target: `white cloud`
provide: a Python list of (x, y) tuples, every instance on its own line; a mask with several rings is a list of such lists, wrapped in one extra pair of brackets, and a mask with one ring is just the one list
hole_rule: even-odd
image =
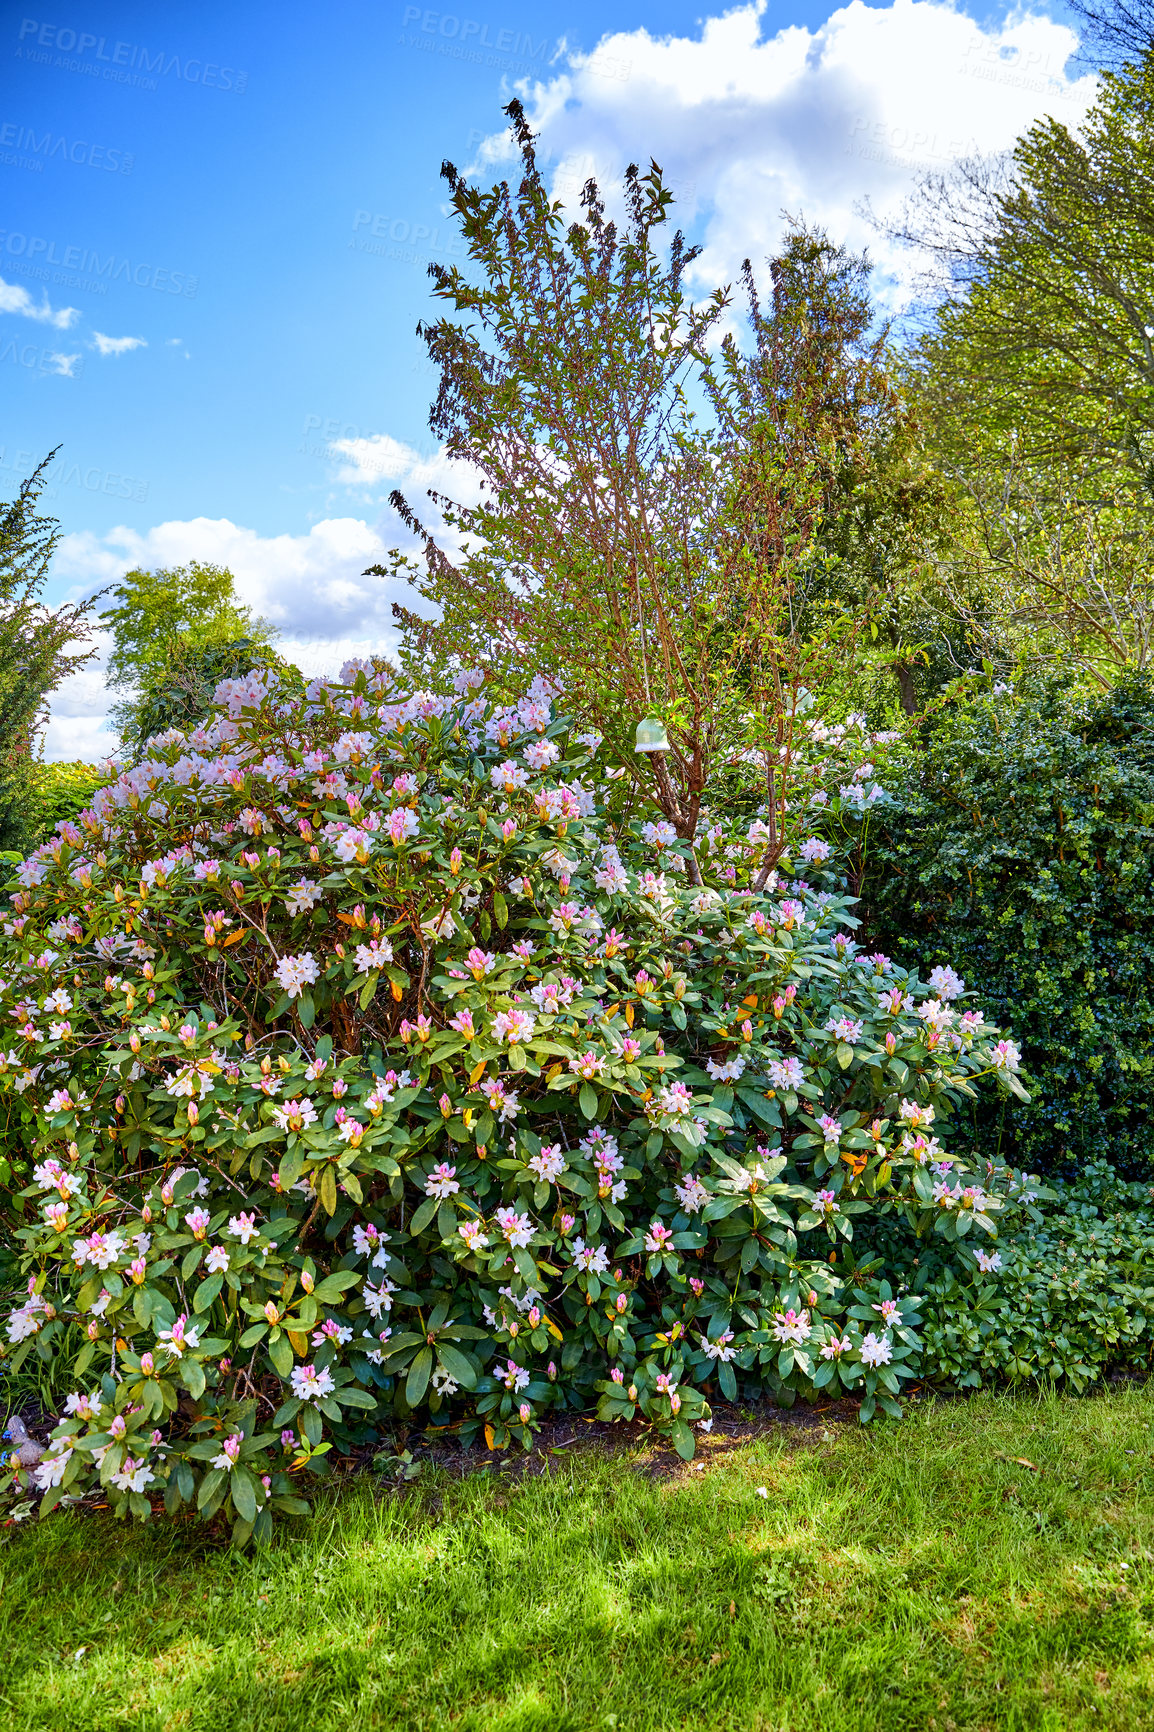
[(20, 285), (10, 284), (0, 278), (0, 312), (18, 314), (50, 325), (61, 330), (68, 330), (80, 316), (79, 309), (70, 307), (54, 310), (45, 297), (40, 304), (34, 303), (27, 289)]
[(49, 358), (56, 373), (65, 377), (75, 377), (74, 370), (81, 357), (78, 353), (68, 354), (52, 352)]
[[(122, 526), (101, 537), (87, 531), (63, 536), (54, 561), (54, 577), (66, 580), (78, 596), (120, 579), (128, 569), (182, 565), (195, 560), (227, 566), (234, 573), (240, 598), (281, 630), (277, 649), (309, 675), (335, 673), (346, 658), (395, 650), (397, 637), (390, 610), (393, 599), (414, 600), (405, 585), (362, 575), (367, 566), (382, 561), (387, 544), (372, 526), (359, 518), (324, 519), (305, 534), (265, 536), (227, 520), (198, 519), (166, 522), (142, 533)], [(102, 669), (107, 646), (102, 643), (100, 660), (66, 681), (54, 697), (45, 750), (49, 758), (97, 757), (112, 749), (104, 721), (112, 700), (103, 685)]]
[(113, 338), (97, 331), (93, 333), (93, 345), (102, 356), (120, 355), (148, 345), (144, 338), (128, 336)]
[[(880, 8), (853, 0), (812, 31), (794, 25), (763, 36), (764, 0), (706, 20), (698, 36), (655, 36), (643, 29), (606, 36), (591, 55), (573, 54), (557, 77), (520, 87), (543, 151), (555, 164), (558, 193), (572, 204), (590, 172), (610, 185), (628, 162), (658, 160), (679, 198), (673, 215), (705, 242), (694, 276), (701, 286), (732, 280), (743, 256), (765, 257), (780, 236), (782, 211), (825, 225), (833, 237), (871, 250), (884, 268), (900, 278), (906, 261), (877, 237), (858, 208), (866, 195), (881, 214), (895, 209), (921, 172), (945, 169), (961, 155), (1005, 150), (1036, 117), (1046, 113), (1075, 126), (1095, 93), (1093, 78), (1069, 79), (1064, 68), (1078, 41), (1072, 29), (1038, 13), (1018, 13), (1003, 23), (983, 25), (941, 0), (899, 0)], [(511, 155), (507, 134), (486, 139), (474, 169), (482, 174)]]
[(334, 455), (348, 460), (337, 473), (336, 481), (346, 486), (381, 490), (382, 494), (401, 487), (413, 504), (419, 507), (427, 491), (444, 492), (463, 503), (473, 503), (479, 498), (477, 474), (470, 466), (454, 462), (440, 448), (433, 456), (427, 456), (387, 434), (375, 434), (370, 436), (335, 440), (330, 447)]

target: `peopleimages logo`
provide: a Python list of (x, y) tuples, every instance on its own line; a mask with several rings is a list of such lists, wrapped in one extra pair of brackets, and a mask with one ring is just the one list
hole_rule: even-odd
[[(182, 81), (240, 94), (246, 89), (248, 73), (220, 64), (118, 40), (109, 47), (110, 38), (27, 18), (19, 24), (16, 56), (41, 64), (49, 64), (122, 83), (157, 89), (156, 76), (174, 76)], [(71, 61), (61, 56), (77, 56)]]
[[(59, 251), (55, 240), (0, 229), (0, 251), (5, 257), (6, 269), (69, 286), (83, 286), (70, 280), (69, 272), (93, 285), (111, 282), (122, 281), (138, 287), (194, 298), (198, 287), (198, 277), (165, 268), (74, 245), (62, 245)], [(9, 259), (21, 261), (14, 265), (7, 264)], [(50, 267), (55, 267), (56, 275), (51, 274)]]
[(38, 132), (36, 128), (11, 122), (0, 123), (0, 146), (28, 152), (33, 156), (50, 160), (57, 159), (110, 172), (131, 173), (134, 165), (134, 156), (120, 149), (80, 140), (69, 140), (50, 131)]
[(550, 55), (550, 40), (547, 36), (535, 43), (529, 34), (512, 28), (496, 26), (482, 20), (462, 18), (454, 14), (446, 14), (416, 5), (405, 5), (401, 28), (406, 29), (415, 25), (421, 33), (475, 48), (495, 51), (501, 55), (517, 55), (531, 59), (544, 59)]

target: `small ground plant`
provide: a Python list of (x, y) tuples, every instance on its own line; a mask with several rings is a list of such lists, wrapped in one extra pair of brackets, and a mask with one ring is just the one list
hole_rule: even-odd
[[(63, 1358), (75, 1385), (33, 1480), (46, 1508), (99, 1483), (117, 1512), (147, 1517), (154, 1501), (232, 1516), (237, 1541), (268, 1535), (274, 1513), (301, 1510), (300, 1478), (392, 1417), (528, 1445), (546, 1413), (567, 1408), (647, 1421), (688, 1458), (713, 1394), (857, 1392), (863, 1418), (892, 1413), (919, 1352), (920, 1302), (876, 1259), (854, 1262), (853, 1226), (884, 1214), (945, 1250), (966, 1307), (998, 1268), (990, 1242), (1000, 1219), (1036, 1219), (1035, 1186), (992, 1164), (976, 1172), (941, 1140), (983, 1077), (1020, 1094), (1017, 1048), (971, 1008), (949, 966), (924, 983), (883, 956), (858, 954), (851, 903), (822, 880), (829, 844), (802, 831), (759, 894), (764, 825), (712, 825), (692, 853), (667, 823), (639, 820), (597, 736), (575, 732), (540, 681), (517, 703), (492, 702), (472, 674), (450, 696), (401, 697), (374, 668), (355, 664), (289, 702), (269, 672), (222, 684), (214, 714), (192, 733), (159, 736), (143, 763), (114, 775), (90, 809), (23, 864), (0, 950), (13, 1230), (27, 1289), (5, 1325), (11, 1360)], [(821, 803), (820, 731), (811, 771)]]

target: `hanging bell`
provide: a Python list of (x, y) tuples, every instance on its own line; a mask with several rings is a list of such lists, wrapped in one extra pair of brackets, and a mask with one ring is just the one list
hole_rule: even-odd
[(659, 718), (647, 717), (638, 722), (636, 731), (634, 750), (640, 754), (650, 754), (668, 752), (670, 748), (670, 743), (663, 723)]

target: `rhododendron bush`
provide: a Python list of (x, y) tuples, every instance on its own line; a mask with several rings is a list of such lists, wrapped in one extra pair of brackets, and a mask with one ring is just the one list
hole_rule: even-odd
[(828, 845), (802, 828), (762, 895), (747, 888), (765, 849), (757, 820), (714, 821), (698, 841), (699, 885), (670, 826), (632, 810), (596, 736), (575, 732), (540, 681), (516, 704), (491, 702), (478, 675), (461, 675), (455, 695), (402, 698), (374, 668), (350, 663), (339, 682), (313, 684), (305, 704), (281, 702), (271, 673), (223, 684), (212, 717), (191, 735), (165, 735), (21, 868), (0, 952), (10, 1160), (17, 1173), (9, 1214), (28, 1287), (4, 1325), (9, 1358), (65, 1356), (73, 1392), (33, 1481), (46, 1506), (100, 1483), (115, 1509), (146, 1517), (156, 1499), (233, 1517), (237, 1539), (267, 1535), (274, 1512), (300, 1510), (304, 1473), (399, 1421), (525, 1444), (558, 1408), (647, 1420), (688, 1457), (712, 1396), (856, 1391), (864, 1419), (896, 1402), (919, 1357), (917, 1302), (852, 1255), (853, 1222), (880, 1210), (949, 1247), (966, 1292), (994, 1277), (997, 1221), (1031, 1206), (1017, 1176), (988, 1166), (976, 1173), (944, 1143), (951, 1117), (984, 1077), (1019, 1091), (1016, 1049), (961, 1000), (962, 983), (945, 967), (926, 982), (856, 948), (852, 906), (824, 876)]

